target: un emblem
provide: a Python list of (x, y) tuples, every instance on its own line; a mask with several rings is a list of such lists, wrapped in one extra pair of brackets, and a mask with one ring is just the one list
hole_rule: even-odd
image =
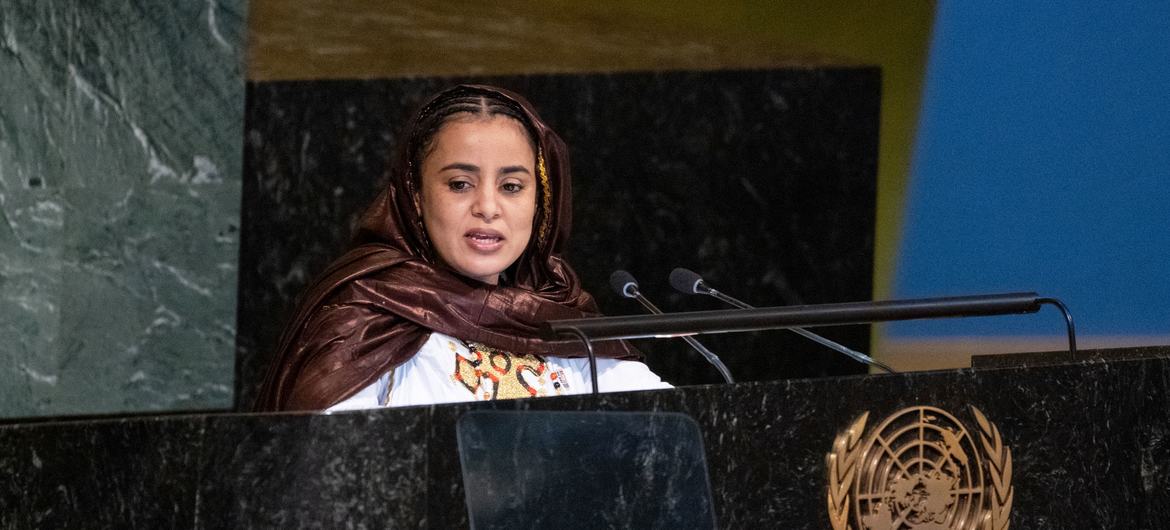
[(922, 406), (904, 409), (893, 414), (865, 436), (868, 411), (858, 417), (849, 428), (837, 436), (826, 461), (828, 473), (827, 497), (830, 521), (834, 530), (959, 530), (1007, 530), (1013, 494), (1011, 479), (1011, 452), (1003, 443), (998, 429), (976, 407), (969, 407), (978, 429), (973, 433), (950, 413), (936, 407)]

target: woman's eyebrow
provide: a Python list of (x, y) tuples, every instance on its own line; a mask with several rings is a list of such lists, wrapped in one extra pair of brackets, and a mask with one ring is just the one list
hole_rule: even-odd
[(472, 164), (462, 163), (453, 163), (445, 166), (440, 169), (440, 171), (445, 171), (454, 169), (468, 172), (473, 173), (479, 173), (481, 169), (477, 166)]
[(501, 168), (499, 172), (500, 175), (504, 175), (512, 173), (522, 173), (531, 174), (529, 170), (525, 167), (520, 165), (513, 166), (506, 166)]

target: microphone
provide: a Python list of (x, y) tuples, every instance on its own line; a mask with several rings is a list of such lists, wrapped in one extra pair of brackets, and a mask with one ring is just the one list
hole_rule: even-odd
[[(636, 279), (628, 272), (624, 270), (615, 270), (610, 277), (610, 284), (612, 289), (622, 297), (635, 299), (649, 312), (653, 314), (663, 314), (663, 312), (640, 293)], [(684, 341), (694, 349), (716, 368), (727, 383), (735, 383), (729, 370), (716, 354), (712, 352), (691, 336), (680, 336)]]
[[(613, 291), (623, 297), (630, 298), (637, 298), (638, 288), (636, 279), (628, 272), (624, 270), (615, 270), (610, 277), (610, 284)], [(657, 314), (662, 312), (654, 308), (650, 311)]]
[[(684, 268), (674, 268), (669, 277), (669, 283), (674, 289), (685, 294), (701, 294), (711, 296), (740, 309), (753, 309), (753, 306), (725, 294), (707, 285), (699, 274)], [(862, 363), (879, 368), (889, 373), (896, 373), (891, 367), (867, 355), (861, 353), (802, 328), (788, 328), (796, 333)]]

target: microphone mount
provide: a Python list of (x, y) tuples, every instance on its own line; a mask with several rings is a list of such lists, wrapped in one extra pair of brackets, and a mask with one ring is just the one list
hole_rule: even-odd
[[(1054, 298), (1041, 298), (1033, 292), (986, 295), (779, 307), (691, 312), (659, 315), (629, 316), (549, 321), (541, 326), (541, 335), (546, 341), (575, 337), (571, 329), (577, 329), (591, 340), (608, 340), (779, 329), (922, 319), (1035, 313), (1045, 304), (1054, 304)], [(1070, 337), (1070, 350), (1075, 354), (1074, 332), (1071, 317), (1060, 303), (1059, 307), (1065, 313)]]

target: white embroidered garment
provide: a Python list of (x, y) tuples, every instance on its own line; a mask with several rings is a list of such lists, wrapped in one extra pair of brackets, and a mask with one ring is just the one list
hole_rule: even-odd
[[(568, 358), (513, 354), (492, 349), (480, 344), (468, 343), (434, 331), (416, 355), (353, 396), (329, 408), (326, 412), (394, 406), (403, 406), (590, 393), (592, 389), (588, 358)], [(613, 392), (671, 388), (642, 362), (610, 359), (598, 359), (599, 392)]]

